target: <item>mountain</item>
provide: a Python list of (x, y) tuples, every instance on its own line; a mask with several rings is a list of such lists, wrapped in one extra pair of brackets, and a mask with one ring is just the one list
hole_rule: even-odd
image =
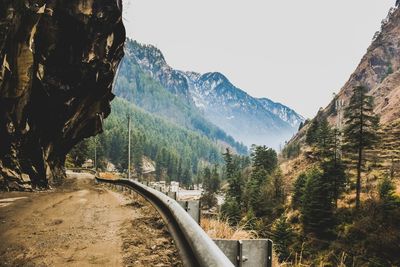
[[(317, 117), (326, 116), (332, 125), (336, 126), (341, 130), (344, 124), (343, 117), (344, 108), (348, 105), (354, 87), (360, 85), (367, 87), (370, 95), (374, 96), (375, 113), (380, 116), (380, 123), (385, 126), (395, 123), (400, 117), (400, 25), (400, 10), (397, 5), (396, 7), (391, 8), (387, 16), (382, 22), (380, 31), (376, 32), (373, 38), (372, 43), (361, 60), (359, 64), (349, 79), (326, 108), (320, 110)], [(302, 130), (297, 133), (292, 142), (302, 141), (308, 129), (307, 125)]]
[[(196, 132), (205, 136), (220, 146), (231, 148), (240, 154), (247, 154), (247, 148), (235, 140), (221, 129), (207, 120), (188, 98), (185, 97), (183, 92), (177, 91), (169, 91), (162, 85), (160, 81), (165, 81), (162, 75), (158, 80), (152, 77), (151, 73), (145, 71), (138, 63), (138, 59), (132, 52), (133, 41), (127, 41), (126, 55), (122, 61), (118, 74), (114, 90), (114, 94), (119, 97), (126, 100), (151, 114), (155, 115), (186, 129)], [(148, 57), (152, 57), (150, 52), (153, 51), (155, 58), (162, 58), (162, 55), (153, 50), (145, 50)], [(169, 84), (178, 90), (180, 87)], [(141, 64), (146, 64), (143, 59)], [(156, 67), (153, 69), (160, 69)]]
[(140, 44), (136, 41), (128, 40), (126, 48), (126, 58), (138, 69), (144, 72), (159, 83), (172, 95), (181, 99), (183, 103), (195, 110), (207, 120), (222, 129), (237, 140), (249, 146), (253, 144), (263, 144), (276, 148), (290, 138), (297, 130), (304, 118), (288, 107), (265, 98), (259, 99), (253, 97), (235, 86), (222, 74), (217, 72), (202, 74), (194, 72), (176, 70), (168, 65), (161, 51), (153, 46)]
[[(307, 122), (283, 150), (280, 165), (284, 178), (293, 185), (292, 200), (301, 193), (301, 204), (291, 205), (293, 211), (287, 209), (287, 214), (300, 214), (296, 219), (291, 219), (290, 223), (302, 220), (303, 228), (294, 225), (293, 229), (301, 229), (299, 244), (307, 243), (303, 236), (306, 221), (307, 197), (318, 191), (309, 186), (314, 178), (303, 178), (313, 173), (316, 167), (323, 171), (324, 175), (335, 181), (342, 179), (345, 183), (346, 189), (340, 194), (333, 212), (335, 225), (325, 240), (321, 238), (327, 245), (323, 249), (320, 242), (308, 241), (308, 251), (319, 251), (310, 257), (324, 259), (324, 265), (331, 255), (350, 254), (353, 260), (346, 261), (345, 265), (362, 266), (374, 265), (379, 266), (399, 266), (398, 246), (400, 237), (395, 234), (400, 233), (399, 225), (400, 197), (400, 11), (397, 0), (397, 6), (391, 9), (386, 19), (382, 20), (382, 27), (375, 35), (370, 46), (350, 77), (327, 107), (320, 109), (316, 117)], [(375, 145), (353, 153), (347, 149), (349, 144), (341, 142), (342, 138), (334, 138), (333, 157), (325, 157), (321, 151), (326, 149), (327, 125), (320, 120), (326, 118), (332, 127), (342, 132), (345, 126), (344, 111), (349, 105), (349, 100), (357, 86), (365, 87), (374, 100), (374, 113), (380, 116), (379, 139)], [(359, 186), (360, 206), (356, 207), (356, 187)], [(315, 210), (314, 213), (326, 220), (329, 216)], [(389, 188), (390, 201), (386, 201), (385, 188)], [(332, 174), (329, 165), (329, 161), (335, 164)], [(341, 163), (345, 172), (340, 174)], [(388, 204), (395, 201), (397, 205)], [(333, 190), (334, 195), (339, 191)], [(341, 265), (336, 262), (333, 266)], [(365, 139), (369, 134), (364, 134)], [(378, 242), (379, 246), (374, 245)]]
[[(396, 7), (391, 8), (387, 16), (382, 22), (381, 29), (374, 36), (371, 44), (352, 74), (334, 98), (325, 108), (321, 109), (313, 120), (318, 121), (321, 117), (326, 117), (332, 126), (337, 128), (343, 131), (345, 125), (344, 116), (344, 111), (348, 104), (354, 87), (360, 85), (365, 86), (374, 99), (374, 111), (380, 118), (380, 129), (379, 134), (382, 141), (375, 147), (373, 152), (378, 162), (373, 170), (389, 173), (400, 173), (400, 107), (400, 14), (400, 10), (396, 4)], [(291, 160), (283, 163), (284, 175), (290, 179), (298, 176), (298, 174), (313, 165), (314, 161), (308, 157), (311, 150), (306, 144), (305, 140), (306, 135), (312, 124), (307, 121), (297, 134), (290, 140), (284, 150)]]

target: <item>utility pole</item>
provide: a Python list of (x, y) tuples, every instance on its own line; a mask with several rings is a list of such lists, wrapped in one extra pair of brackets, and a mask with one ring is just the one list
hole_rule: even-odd
[(94, 169), (97, 170), (97, 136), (95, 136), (94, 139), (94, 153), (95, 151), (94, 156)]
[(129, 113), (128, 115), (128, 177), (129, 181), (131, 177), (131, 121)]

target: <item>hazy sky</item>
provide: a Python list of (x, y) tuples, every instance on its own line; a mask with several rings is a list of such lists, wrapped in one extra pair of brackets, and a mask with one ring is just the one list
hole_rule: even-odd
[(333, 94), (341, 88), (359, 62), (370, 43), (375, 32), (380, 29), (381, 20), (385, 18), (390, 7), (394, 6), (395, 0), (217, 0), (124, 0), (125, 5), (124, 18), (128, 36), (144, 43), (156, 45), (163, 53), (168, 63), (176, 69), (202, 72), (219, 71), (226, 75), (233, 84), (255, 97), (266, 97), (287, 105), (307, 117), (312, 117), (320, 107), (328, 104)]

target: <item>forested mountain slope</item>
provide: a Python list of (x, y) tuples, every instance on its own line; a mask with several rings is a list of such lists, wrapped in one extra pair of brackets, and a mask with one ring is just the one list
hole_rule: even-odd
[(222, 130), (207, 120), (192, 103), (188, 102), (178, 94), (172, 93), (168, 90), (156, 79), (154, 79), (150, 73), (144, 71), (140, 65), (138, 65), (136, 57), (132, 53), (132, 41), (127, 41), (126, 55), (122, 61), (115, 87), (114, 92), (118, 97), (122, 98), (151, 113), (161, 117), (175, 124), (197, 132), (204, 135), (213, 140), (230, 147), (238, 153), (243, 154), (247, 154), (247, 148), (242, 144), (236, 141)]
[[(311, 122), (316, 122), (326, 116), (331, 126), (343, 132), (345, 125), (344, 112), (349, 103), (353, 90), (357, 86), (364, 86), (368, 90), (368, 94), (373, 97), (374, 105), (374, 113), (380, 117), (380, 134), (381, 140), (385, 140), (388, 136), (395, 135), (398, 130), (400, 115), (400, 10), (397, 6), (390, 9), (387, 17), (382, 21), (382, 25), (380, 31), (376, 32), (371, 44), (352, 75), (327, 107), (320, 110), (315, 118)], [(381, 146), (376, 148), (375, 155), (379, 160), (379, 166), (387, 171), (393, 165), (396, 167), (400, 161), (399, 155), (400, 147), (395, 145), (390, 147), (382, 141)], [(303, 151), (308, 150), (305, 142), (307, 133), (313, 123), (307, 123), (292, 139), (287, 146), (286, 151), (299, 150), (300, 145)], [(288, 168), (290, 173), (294, 175), (299, 172), (292, 168)], [(302, 164), (303, 168), (307, 167), (307, 164)]]
[[(176, 70), (168, 65), (161, 51), (150, 45), (143, 45), (128, 39), (126, 47), (126, 55), (120, 71), (125, 78), (120, 78), (117, 84), (116, 94), (126, 95), (127, 84), (132, 84), (132, 73), (134, 71), (142, 76), (142, 72), (148, 75), (148, 80), (153, 79), (153, 83), (157, 83), (167, 90), (170, 96), (180, 100), (181, 106), (185, 103), (185, 108), (211, 122), (221, 128), (237, 140), (243, 142), (248, 146), (255, 144), (265, 144), (276, 148), (290, 138), (304, 119), (292, 109), (268, 99), (258, 99), (252, 97), (242, 90), (236, 87), (221, 73), (207, 73), (203, 75), (193, 72), (187, 72)], [(155, 104), (148, 108), (148, 102), (141, 106), (146, 109), (154, 109)], [(142, 87), (141, 83), (136, 83), (136, 88)], [(177, 114), (178, 120), (182, 122), (182, 118)], [(197, 115), (195, 125), (199, 122)], [(163, 112), (161, 107), (157, 107)]]
[(222, 156), (223, 146), (203, 135), (175, 124), (135, 106), (122, 98), (116, 97), (112, 103), (112, 112), (104, 124), (104, 132), (96, 138), (88, 139), (81, 143), (70, 153), (69, 158), (72, 163), (78, 165), (82, 164), (86, 158), (94, 159), (94, 154), (97, 153), (98, 167), (103, 169), (106, 168), (107, 162), (111, 162), (121, 171), (127, 169), (128, 153), (128, 115), (130, 116), (132, 125), (131, 141), (132, 165), (133, 170), (136, 174), (141, 175), (143, 168), (143, 158), (146, 157), (152, 160), (156, 166), (156, 173), (154, 178), (161, 180), (171, 180), (180, 181), (188, 185), (192, 180), (192, 176), (197, 174), (199, 165), (205, 162), (213, 164), (218, 164), (222, 163)]
[[(358, 66), (340, 91), (326, 108), (320, 109), (316, 117), (306, 123), (285, 147), (281, 156), (280, 168), (288, 182), (288, 188), (291, 193), (283, 219), (277, 222), (277, 241), (283, 261), (295, 262), (294, 253), (302, 251), (305, 261), (311, 265), (334, 266), (398, 266), (400, 262), (398, 245), (400, 241), (400, 117), (400, 11), (396, 5), (382, 22), (382, 29), (375, 34), (372, 43)], [(296, 236), (287, 238), (288, 233)]]

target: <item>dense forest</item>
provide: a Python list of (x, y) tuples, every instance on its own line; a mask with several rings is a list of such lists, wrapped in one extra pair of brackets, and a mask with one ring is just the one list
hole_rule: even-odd
[[(280, 261), (298, 266), (302, 264), (324, 266), (399, 266), (400, 222), (400, 199), (396, 192), (396, 165), (398, 161), (398, 140), (390, 137), (399, 133), (397, 127), (382, 130), (379, 124), (379, 117), (373, 112), (374, 100), (363, 86), (358, 86), (353, 89), (349, 104), (344, 111), (344, 127), (340, 129), (332, 127), (322, 113), (312, 120), (307, 122), (308, 128), (304, 142), (291, 142), (281, 151), (285, 161), (297, 157), (298, 163), (297, 168), (308, 167), (298, 175), (294, 181), (288, 181), (284, 188), (290, 191), (290, 197), (286, 198), (284, 209), (280, 211), (279, 218), (270, 226), (270, 233), (274, 238)], [(382, 152), (384, 146), (390, 146), (391, 165), (383, 165), (384, 156)]]
[[(345, 124), (342, 130), (332, 127), (325, 116), (319, 116), (308, 122), (309, 126), (304, 143), (288, 143), (279, 157), (275, 151), (264, 146), (252, 146), (250, 158), (235, 155), (228, 150), (223, 154), (225, 163), (223, 177), (229, 184), (225, 191), (226, 200), (221, 209), (221, 215), (233, 226), (238, 226), (256, 232), (259, 237), (273, 238), (279, 261), (288, 266), (399, 266), (400, 222), (400, 198), (396, 192), (396, 183), (398, 174), (399, 138), (400, 128), (380, 129), (379, 118), (373, 111), (373, 99), (367, 92), (365, 87), (359, 86), (354, 88), (350, 102), (344, 113)], [(283, 177), (281, 169), (282, 163), (296, 157), (305, 159), (298, 164), (307, 166), (293, 181)], [(206, 188), (205, 200), (212, 203), (210, 195), (216, 190), (212, 188), (214, 174), (210, 176), (210, 170), (206, 170), (203, 175)], [(380, 162), (382, 147), (391, 147), (392, 165), (385, 165)]]
[(94, 159), (95, 151), (96, 146), (97, 162), (97, 168), (105, 169), (107, 162), (111, 162), (121, 171), (127, 171), (128, 151), (128, 116), (130, 116), (132, 125), (131, 139), (132, 165), (138, 176), (142, 175), (142, 160), (144, 156), (155, 162), (156, 168), (156, 179), (169, 181), (170, 180), (180, 181), (187, 185), (191, 183), (192, 175), (198, 174), (198, 168), (204, 162), (217, 164), (223, 161), (221, 153), (223, 147), (203, 135), (176, 125), (161, 118), (153, 115), (120, 98), (116, 98), (112, 104), (112, 114), (105, 120), (103, 133), (96, 137), (84, 140), (73, 149), (68, 156), (68, 162), (72, 165), (77, 166), (81, 166), (87, 158)]

